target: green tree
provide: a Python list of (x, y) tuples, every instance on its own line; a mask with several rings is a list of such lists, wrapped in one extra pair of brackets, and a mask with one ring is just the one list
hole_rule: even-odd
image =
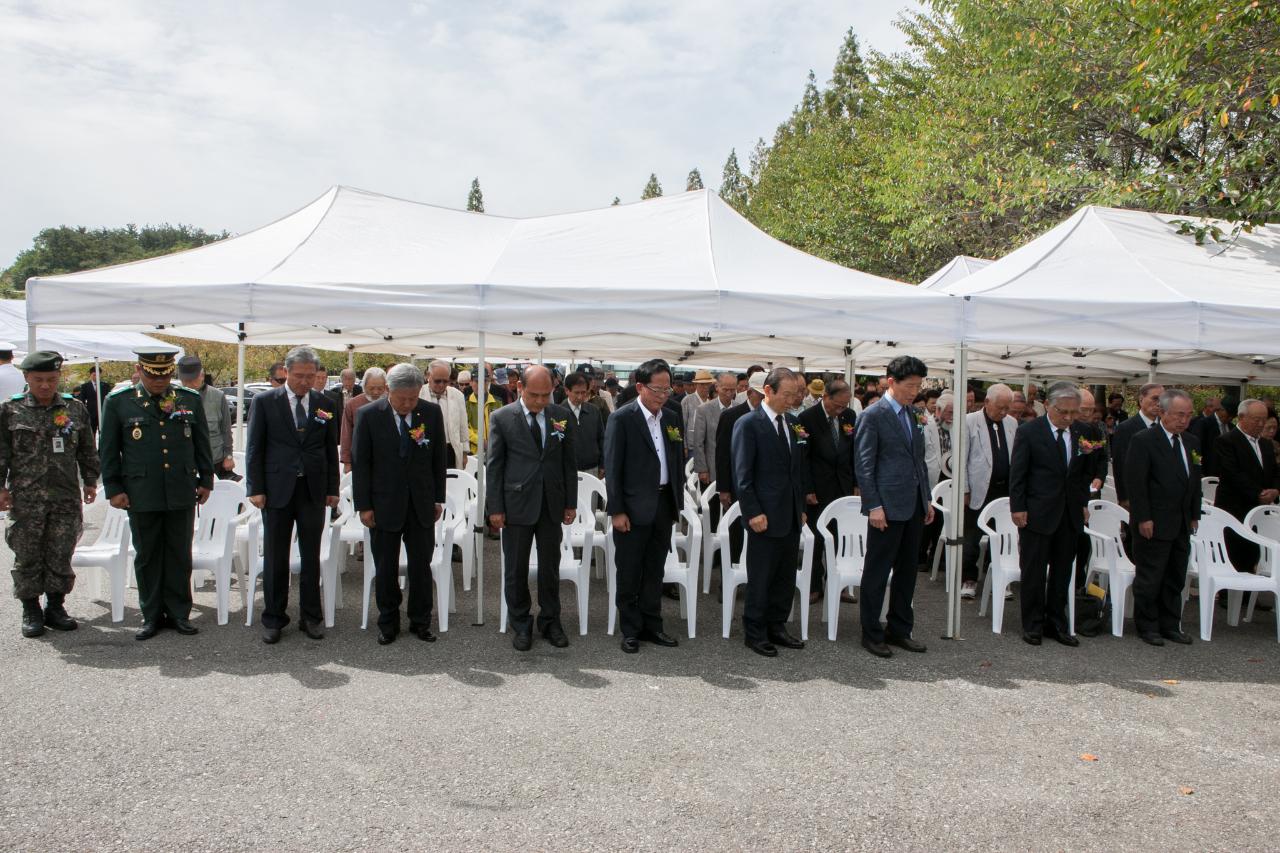
[(651, 174), (642, 191), (641, 199), (645, 200), (657, 197), (661, 197), (663, 193), (661, 185), (658, 180), (655, 173)]
[(687, 177), (686, 184), (686, 191), (704, 190), (704, 185), (699, 171), (696, 167), (690, 171)]
[(466, 210), (474, 212), (484, 213), (484, 205), (483, 196), (477, 176), (472, 182), (468, 196)]
[(722, 172), (722, 180), (719, 191), (720, 197), (731, 206), (740, 213), (745, 213), (748, 205), (750, 187), (747, 179), (741, 171), (735, 149), (731, 149)]

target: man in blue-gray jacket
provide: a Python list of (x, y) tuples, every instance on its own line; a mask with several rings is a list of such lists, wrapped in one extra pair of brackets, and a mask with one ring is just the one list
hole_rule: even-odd
[[(910, 356), (899, 356), (887, 365), (888, 389), (884, 396), (861, 414), (855, 440), (855, 462), (863, 513), (868, 516), (868, 539), (861, 588), (860, 609), (863, 647), (878, 657), (892, 657), (891, 644), (912, 652), (924, 652), (927, 646), (911, 637), (914, 619), (912, 603), (917, 572), (918, 549), (923, 527), (933, 521), (929, 482), (924, 456), (924, 439), (921, 421), (912, 406), (928, 370), (920, 359)], [(892, 571), (887, 627), (882, 627), (879, 618)]]

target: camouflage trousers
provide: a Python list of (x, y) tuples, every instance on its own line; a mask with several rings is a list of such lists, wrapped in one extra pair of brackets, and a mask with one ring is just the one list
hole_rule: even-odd
[(37, 598), (42, 594), (68, 594), (76, 582), (70, 561), (83, 528), (79, 504), (16, 507), (10, 510), (5, 533), (6, 542), (14, 554), (13, 580), (15, 597), (19, 599)]

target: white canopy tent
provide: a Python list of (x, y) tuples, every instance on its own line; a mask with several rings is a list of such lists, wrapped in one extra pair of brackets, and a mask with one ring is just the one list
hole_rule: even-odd
[(0, 300), (0, 338), (15, 343), (16, 352), (24, 355), (32, 349), (57, 351), (67, 362), (80, 363), (99, 361), (134, 361), (136, 348), (166, 345), (163, 341), (135, 332), (96, 329), (40, 327), (33, 348), (28, 340), (29, 326), (27, 304), (24, 300)]

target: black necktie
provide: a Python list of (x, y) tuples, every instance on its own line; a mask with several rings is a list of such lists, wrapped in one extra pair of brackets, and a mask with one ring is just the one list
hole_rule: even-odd
[(1174, 451), (1184, 472), (1184, 475), (1188, 475), (1189, 471), (1187, 467), (1187, 463), (1182, 448), (1179, 435), (1175, 435), (1171, 437)]
[(306, 428), (306, 412), (303, 406), (301, 396), (295, 397), (295, 406), (294, 411), (296, 428), (300, 431)]
[(531, 433), (536, 446), (540, 451), (542, 448), (542, 438), (541, 431), (538, 424), (536, 414), (530, 412), (530, 419)]
[(783, 416), (779, 414), (775, 418), (777, 426), (777, 433), (783, 445), (789, 453), (790, 449), (789, 442), (786, 435)]
[(1065, 429), (1057, 429), (1057, 443), (1059, 447), (1061, 458), (1065, 461), (1069, 460), (1067, 454), (1068, 452), (1067, 444), (1065, 440)]
[(398, 417), (400, 424), (400, 435), (399, 454), (401, 458), (407, 458), (411, 449), (411, 443), (410, 430), (407, 417)]
[(838, 445), (840, 437), (840, 427), (838, 418), (832, 417), (830, 420), (834, 444)]

